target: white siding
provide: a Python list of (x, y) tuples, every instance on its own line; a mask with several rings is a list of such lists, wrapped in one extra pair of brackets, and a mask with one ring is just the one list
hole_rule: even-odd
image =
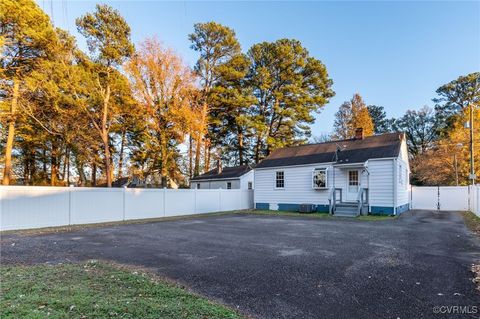
[[(400, 154), (397, 160), (397, 203), (396, 202), (397, 207), (402, 205), (409, 204), (409, 177), (410, 171), (409, 166), (407, 145), (404, 139), (402, 142)], [(399, 169), (402, 173), (398, 173)], [(398, 178), (401, 177), (401, 180)]]
[(382, 160), (369, 160), (368, 165), (368, 169), (370, 173), (369, 180), (369, 186), (370, 206), (390, 207), (394, 207), (394, 187), (393, 189), (394, 180), (393, 176), (394, 172), (393, 166), (395, 162), (391, 159), (386, 159)]
[(195, 189), (197, 188), (197, 184), (200, 184), (200, 189), (227, 189), (227, 183), (230, 182), (231, 184), (231, 189), (240, 189), (240, 180), (238, 179), (232, 179), (230, 180), (223, 180), (201, 181), (192, 181), (190, 187), (191, 189)]
[(252, 182), (252, 186), (254, 189), (254, 171), (253, 169), (248, 172), (240, 177), (240, 189), (248, 189), (248, 182)]
[[(315, 168), (330, 168), (328, 172), (328, 186), (331, 187), (333, 181), (332, 176), (331, 165), (326, 165), (319, 164), (315, 165), (293, 166), (281, 168), (261, 169), (256, 169), (254, 176), (255, 193), (254, 203), (267, 203), (276, 204), (280, 203), (289, 204), (296, 204), (307, 203), (328, 205), (328, 200), (329, 190), (316, 190), (312, 188), (312, 173)], [(275, 189), (275, 171), (284, 171), (284, 175), (285, 185), (284, 189)]]

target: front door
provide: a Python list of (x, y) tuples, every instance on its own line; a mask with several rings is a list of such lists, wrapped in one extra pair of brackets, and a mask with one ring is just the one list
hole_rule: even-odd
[(359, 170), (350, 170), (349, 169), (347, 178), (348, 178), (347, 186), (346, 199), (348, 201), (354, 201), (357, 199), (357, 195), (359, 190), (360, 180), (360, 175)]

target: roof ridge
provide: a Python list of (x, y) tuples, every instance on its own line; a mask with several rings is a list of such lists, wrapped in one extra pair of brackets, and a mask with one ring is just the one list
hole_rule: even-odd
[(402, 134), (405, 132), (401, 132), (400, 131), (396, 132), (389, 132), (375, 135), (367, 136), (362, 139), (358, 139), (354, 138), (346, 139), (334, 140), (323, 142), (313, 143), (309, 143), (298, 145), (287, 146), (276, 149), (273, 151), (289, 148), (303, 147), (307, 146), (318, 145), (333, 143), (336, 143), (350, 141), (358, 141), (368, 139), (375, 137), (397, 134)]

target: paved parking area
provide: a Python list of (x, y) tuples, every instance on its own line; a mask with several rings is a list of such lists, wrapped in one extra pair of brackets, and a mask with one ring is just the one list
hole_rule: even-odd
[[(89, 259), (101, 259), (145, 267), (161, 275), (173, 279), (210, 298), (223, 302), (254, 318), (478, 318), (480, 314), (480, 295), (472, 282), (471, 263), (480, 261), (480, 240), (465, 228), (461, 214), (454, 212), (411, 211), (394, 220), (368, 222), (355, 220), (248, 215), (230, 215), (181, 220), (85, 229), (81, 231), (33, 236), (3, 235), (1, 243), (1, 263), (45, 263), (74, 262)], [(478, 306), (478, 313), (462, 314), (434, 314), (434, 306)]]

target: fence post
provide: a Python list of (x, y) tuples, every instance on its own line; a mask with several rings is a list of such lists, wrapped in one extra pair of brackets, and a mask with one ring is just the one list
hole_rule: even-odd
[(126, 213), (126, 193), (127, 187), (125, 186), (123, 186), (123, 206), (122, 204), (123, 208), (123, 221), (125, 221)]
[(194, 192), (194, 212), (192, 213), (196, 214), (197, 212), (197, 191), (195, 187)]
[(222, 197), (221, 195), (222, 189), (220, 188), (218, 189), (219, 197), (219, 211), (222, 211), (222, 204), (221, 197)]
[(163, 189), (163, 215), (165, 218), (166, 214), (166, 190), (167, 190), (165, 186)]
[(71, 225), (71, 220), (72, 202), (72, 192), (74, 185), (70, 185), (68, 192), (69, 203), (68, 208), (68, 225)]

